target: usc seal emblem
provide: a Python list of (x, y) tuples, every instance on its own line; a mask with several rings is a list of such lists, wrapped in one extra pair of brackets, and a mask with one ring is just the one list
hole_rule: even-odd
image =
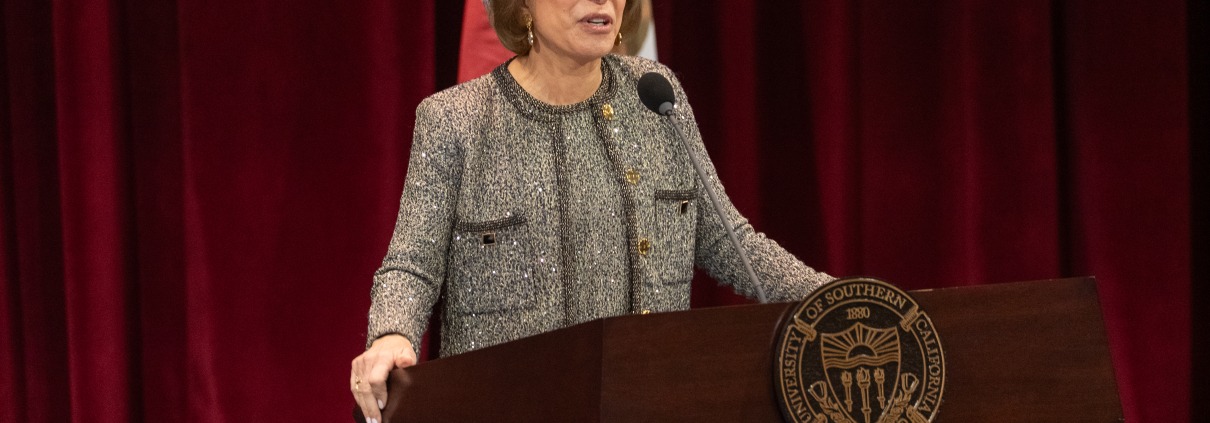
[(944, 356), (940, 340), (930, 319), (905, 292), (883, 281), (870, 278), (847, 278), (825, 285), (791, 309), (779, 328), (774, 360), (776, 392), (786, 422), (805, 423), (927, 423), (934, 419), (941, 404), (946, 375)]

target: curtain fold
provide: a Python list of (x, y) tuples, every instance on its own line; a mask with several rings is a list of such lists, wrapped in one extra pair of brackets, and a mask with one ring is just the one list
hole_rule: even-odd
[[(433, 1), (292, 2), (113, 0), (7, 0), (0, 9), (0, 394), (0, 421), (340, 421), (349, 418), (348, 363), (363, 347), (370, 277), (382, 258), (397, 211), (416, 103), (454, 80), (458, 41), (460, 7)], [(1184, 421), (1190, 406), (1190, 146), (1186, 3), (1174, 0), (1138, 4), (1127, 0), (990, 2), (708, 2), (676, 0), (654, 3), (661, 57), (683, 81), (729, 196), (757, 227), (811, 265), (836, 275), (870, 274), (912, 289), (1096, 274), (1127, 420)], [(695, 307), (745, 301), (701, 277), (694, 284)]]
[(137, 320), (133, 318), (139, 306), (133, 299), (135, 242), (133, 238), (134, 214), (131, 206), (134, 188), (126, 118), (129, 105), (124, 78), (125, 71), (121, 10), (107, 1), (84, 1), (54, 4), (52, 21), (55, 41), (53, 49), (59, 170), (65, 299), (68, 385), (61, 387), (61, 399), (82, 410), (96, 410), (94, 422), (129, 422), (138, 412), (135, 365), (139, 357), (134, 346), (139, 337)]
[[(1190, 377), (1190, 219), (1188, 59), (1185, 5), (1180, 2), (1145, 4), (1125, 2), (1070, 1), (1063, 8), (1068, 73), (1064, 76), (1068, 95), (1065, 108), (1070, 176), (1072, 267), (1074, 272), (1098, 275), (1101, 300), (1116, 365), (1120, 393), (1127, 406), (1128, 421), (1179, 421), (1188, 416)], [(1171, 405), (1161, 406), (1165, 398)]]
[(61, 216), (55, 111), (54, 61), (47, 54), (53, 50), (50, 4), (43, 2), (7, 2), (3, 7), (4, 77), (2, 105), (5, 112), (0, 130), (4, 138), (0, 161), (0, 194), (0, 233), (4, 234), (0, 278), (5, 298), (2, 319), (4, 351), (0, 353), (4, 364), (0, 369), (0, 394), (4, 403), (25, 405), (0, 407), (5, 421), (64, 421), (56, 412), (63, 404), (69, 404), (66, 339), (67, 328), (65, 306)]

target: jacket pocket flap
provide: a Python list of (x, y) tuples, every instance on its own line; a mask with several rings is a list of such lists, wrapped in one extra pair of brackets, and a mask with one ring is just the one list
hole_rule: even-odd
[(454, 229), (461, 232), (484, 232), (498, 230), (524, 224), (528, 221), (523, 217), (518, 215), (513, 215), (501, 219), (479, 222), (470, 222), (460, 221), (456, 223)]
[(655, 199), (670, 200), (678, 200), (683, 201), (696, 199), (700, 195), (698, 189), (691, 189), (687, 190), (657, 190), (654, 194)]

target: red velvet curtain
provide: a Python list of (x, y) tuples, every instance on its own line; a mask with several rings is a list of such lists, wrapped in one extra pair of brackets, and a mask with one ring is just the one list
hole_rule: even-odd
[[(661, 2), (655, 7), (661, 60), (677, 70), (695, 107), (706, 141), (733, 202), (762, 230), (807, 261), (838, 275), (875, 275), (912, 289), (1084, 275), (1096, 275), (1127, 421), (1160, 422), (1188, 420), (1190, 376), (1190, 190), (1186, 4), (1181, 1), (1088, 0), (995, 2), (951, 0), (932, 2), (823, 1), (815, 2)], [(737, 301), (730, 293), (706, 289), (696, 292), (695, 305)]]
[(339, 421), (349, 419), (353, 403), (347, 389), (348, 362), (362, 350), (370, 275), (381, 260), (398, 202), (415, 104), (436, 89), (436, 3), (385, 0), (350, 2), (11, 0), (3, 7), (3, 141), (0, 145), (0, 285), (4, 290), (0, 321), (0, 421)]
[[(454, 80), (460, 1), (319, 1), (5, 0), (0, 21), (0, 399), (0, 421), (339, 421), (349, 418), (348, 361), (362, 349), (370, 274), (381, 260), (395, 215), (416, 103)], [(1091, 274), (1098, 277), (1123, 402), (1129, 421), (1182, 421), (1189, 410), (1190, 210), (1188, 86), (1185, 3), (1178, 1), (709, 2), (680, 0), (655, 2), (660, 57), (681, 75), (731, 199), (756, 225), (808, 262), (836, 275), (872, 274), (912, 289)], [(736, 302), (706, 280), (695, 285), (695, 307)]]

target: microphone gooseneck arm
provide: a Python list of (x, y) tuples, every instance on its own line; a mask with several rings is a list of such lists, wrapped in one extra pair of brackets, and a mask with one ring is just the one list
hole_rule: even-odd
[(667, 79), (657, 73), (652, 72), (642, 76), (639, 82), (639, 92), (641, 100), (650, 110), (666, 117), (689, 157), (691, 163), (704, 190), (712, 205), (719, 223), (723, 228), (741, 260), (744, 269), (755, 291), (760, 303), (768, 303), (768, 299), (758, 276), (753, 269), (746, 250), (741, 245), (735, 232), (723, 214), (723, 208), (717, 194), (714, 190), (703, 167), (702, 162), (691, 146), (689, 141), (682, 131), (677, 121), (680, 117), (676, 115), (675, 99), (671, 86)]
[(743, 267), (756, 293), (760, 304), (768, 303), (768, 299), (758, 276), (753, 269), (746, 250), (742, 247), (734, 230), (724, 217), (720, 200), (709, 181), (699, 159), (675, 120), (675, 107), (664, 115), (669, 118), (669, 123), (673, 128), (690, 158), (691, 163), (711, 203), (720, 224), (724, 229), (731, 243), (736, 250), (742, 262)]

